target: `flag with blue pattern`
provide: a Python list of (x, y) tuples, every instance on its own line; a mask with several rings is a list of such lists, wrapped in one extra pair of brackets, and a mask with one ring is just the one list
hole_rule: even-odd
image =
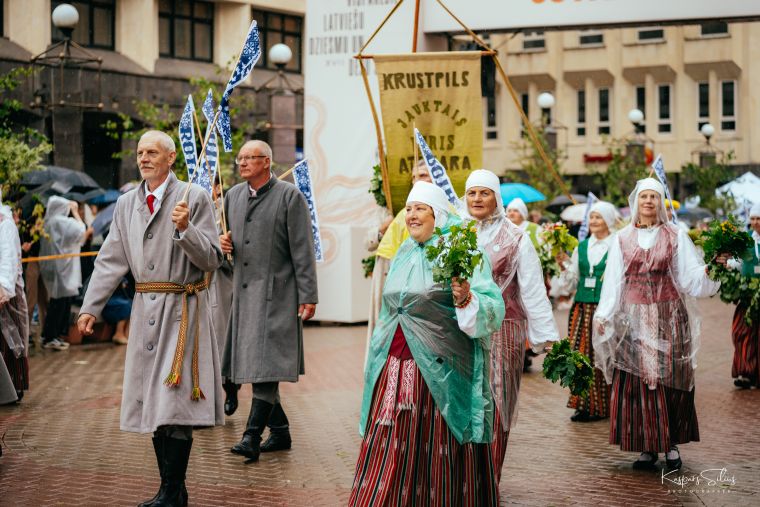
[(232, 141), (231, 126), (229, 110), (229, 99), (231, 94), (235, 87), (248, 78), (255, 64), (259, 59), (261, 55), (260, 39), (256, 21), (254, 20), (251, 25), (239, 58), (220, 101), (217, 124), (218, 129), (223, 141), (224, 151), (228, 152), (232, 151)]
[(416, 127), (414, 130), (415, 138), (423, 158), (430, 174), (432, 181), (444, 191), (450, 203), (457, 207), (459, 203), (456, 193), (453, 188), (450, 178), (448, 176), (445, 168), (435, 156), (423, 137)]
[(665, 197), (669, 202), (669, 206), (671, 210), (672, 214), (672, 222), (677, 223), (677, 218), (676, 211), (673, 205), (672, 198), (670, 194), (663, 162), (661, 153), (653, 163), (651, 167), (653, 168), (656, 175), (659, 180), (664, 187)]
[(316, 261), (323, 262), (323, 255), (321, 241), (321, 237), (318, 220), (315, 200), (313, 192), (313, 188), (307, 160), (303, 160), (296, 165), (293, 170), (294, 181), (297, 187), (306, 199), (308, 206), (311, 219), (313, 241)]
[(197, 166), (197, 162), (196, 145), (194, 131), (194, 119), (193, 121), (194, 105), (192, 95), (188, 95), (188, 99), (179, 123), (179, 139), (183, 155), (186, 163), (188, 175), (188, 181), (193, 181)]
[(207, 122), (207, 127), (205, 136), (206, 140), (206, 147), (204, 159), (199, 161), (199, 167), (191, 181), (201, 186), (211, 194), (212, 192), (212, 186), (216, 173), (218, 161), (218, 147), (217, 142), (216, 129), (210, 131), (211, 123), (213, 121), (214, 111), (213, 97), (212, 90), (209, 89), (205, 100), (202, 106), (202, 110)]
[(587, 200), (585, 212), (583, 221), (581, 226), (578, 232), (578, 237), (579, 243), (583, 241), (588, 237), (589, 231), (589, 217), (591, 208), (598, 200), (596, 196), (592, 192), (588, 192), (587, 196)]

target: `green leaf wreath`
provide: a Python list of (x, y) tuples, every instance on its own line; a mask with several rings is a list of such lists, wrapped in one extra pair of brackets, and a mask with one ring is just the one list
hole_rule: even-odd
[(594, 374), (589, 358), (580, 352), (572, 349), (568, 337), (554, 343), (551, 350), (547, 354), (543, 362), (543, 376), (553, 383), (560, 381), (561, 387), (568, 387), (572, 395), (581, 396), (587, 395), (593, 382)]
[(373, 167), (373, 175), (370, 181), (369, 193), (373, 195), (375, 201), (379, 207), (386, 207), (387, 204), (385, 195), (383, 191), (383, 178), (380, 164)]
[(570, 234), (565, 224), (560, 223), (548, 224), (540, 234), (543, 241), (539, 248), (538, 253), (542, 268), (543, 273), (552, 276), (558, 276), (562, 270), (556, 258), (561, 251), (569, 254), (578, 246), (578, 240)]

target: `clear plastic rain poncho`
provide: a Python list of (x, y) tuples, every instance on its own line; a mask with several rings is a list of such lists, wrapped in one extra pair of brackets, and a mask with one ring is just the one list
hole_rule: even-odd
[[(487, 254), (491, 262), (493, 278), (499, 288), (506, 308), (505, 317), (500, 327), (491, 337), (491, 356), (490, 379), (493, 398), (500, 417), (502, 430), (507, 431), (516, 423), (516, 409), (525, 351), (525, 339), (529, 340), (533, 348), (542, 349), (547, 342), (559, 340), (559, 334), (545, 289), (543, 275), (537, 253), (526, 233), (507, 218), (499, 196), (498, 177), (488, 171), (476, 169), (467, 181), (466, 188), (479, 187), (489, 188), (496, 194), (497, 205), (490, 217), (477, 221), (478, 244)], [(468, 213), (466, 195), (461, 200), (460, 211), (465, 221), (476, 220)]]
[(3, 292), (0, 297), (4, 301), (0, 308), (0, 326), (2, 337), (17, 358), (25, 353), (26, 339), (29, 334), (27, 308), (21, 264), (21, 249), (18, 231), (10, 207), (0, 204), (0, 284)]
[[(493, 404), (490, 392), (487, 360), (490, 347), (489, 337), (499, 326), (504, 316), (504, 307), (500, 292), (491, 277), (491, 268), (486, 256), (470, 281), (471, 291), (479, 300), (474, 336), (469, 336), (459, 329), (450, 284), (433, 283), (432, 267), (425, 254), (425, 249), (439, 238), (435, 233), (426, 243), (420, 245), (410, 238), (403, 243), (393, 260), (383, 292), (382, 310), (371, 340), (366, 369), (360, 426), (360, 433), (364, 435), (372, 402), (375, 385), (386, 362), (396, 328), (401, 325), (408, 346), (440, 413), (458, 442), (487, 443), (491, 441)], [(445, 235), (452, 225), (461, 223), (461, 219), (452, 213), (442, 228)]]
[[(69, 216), (71, 200), (56, 196), (51, 196), (48, 202), (45, 217), (44, 231), (48, 235), (41, 240), (40, 251), (40, 256), (79, 253), (86, 228), (85, 224)], [(80, 258), (75, 257), (40, 262), (40, 271), (50, 298), (60, 298), (78, 295), (82, 283)]]
[[(651, 177), (639, 181), (629, 198), (632, 222), (618, 233), (609, 252), (600, 299), (594, 318), (593, 342), (597, 367), (604, 373), (607, 382), (611, 383), (614, 370), (621, 370), (639, 377), (653, 390), (658, 384), (690, 392), (694, 385), (694, 371), (699, 344), (700, 322), (693, 298), (710, 296), (717, 291), (719, 284), (710, 280), (706, 274), (704, 262), (687, 234), (679, 228), (667, 222), (662, 185)], [(649, 228), (635, 227), (639, 220), (638, 197), (645, 190), (654, 190), (661, 196), (657, 212), (658, 224)]]

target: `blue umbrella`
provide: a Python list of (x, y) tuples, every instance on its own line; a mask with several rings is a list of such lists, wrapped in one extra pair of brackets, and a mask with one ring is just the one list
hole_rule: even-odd
[(502, 183), (500, 186), (500, 190), (503, 202), (505, 206), (515, 198), (521, 198), (526, 203), (530, 203), (545, 200), (546, 198), (543, 194), (531, 186), (523, 183)]
[(113, 216), (116, 204), (113, 203), (101, 210), (100, 210), (93, 221), (91, 225), (94, 231), (94, 237), (102, 234), (109, 229), (113, 219)]
[(109, 204), (116, 201), (122, 194), (118, 190), (110, 189), (105, 191), (100, 195), (94, 197), (88, 200), (88, 203), (98, 205)]

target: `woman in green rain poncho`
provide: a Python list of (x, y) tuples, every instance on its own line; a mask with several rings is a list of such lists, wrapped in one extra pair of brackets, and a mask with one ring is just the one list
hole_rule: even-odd
[(499, 289), (493, 281), (487, 255), (471, 280), (454, 281), (450, 284), (433, 283), (432, 264), (426, 259), (425, 248), (439, 238), (434, 232), (436, 225), (446, 234), (451, 226), (461, 221), (457, 216), (449, 216), (447, 199), (441, 189), (427, 182), (417, 182), (408, 196), (406, 223), (410, 236), (402, 245), (393, 261), (384, 287), (381, 313), (371, 340), (366, 366), (360, 429), (363, 438), (349, 505), (355, 506), (406, 505), (450, 505), (477, 506), (498, 505), (498, 489), (491, 457), (493, 403), (489, 388), (488, 357), (490, 335), (498, 329), (504, 316), (504, 304)]

